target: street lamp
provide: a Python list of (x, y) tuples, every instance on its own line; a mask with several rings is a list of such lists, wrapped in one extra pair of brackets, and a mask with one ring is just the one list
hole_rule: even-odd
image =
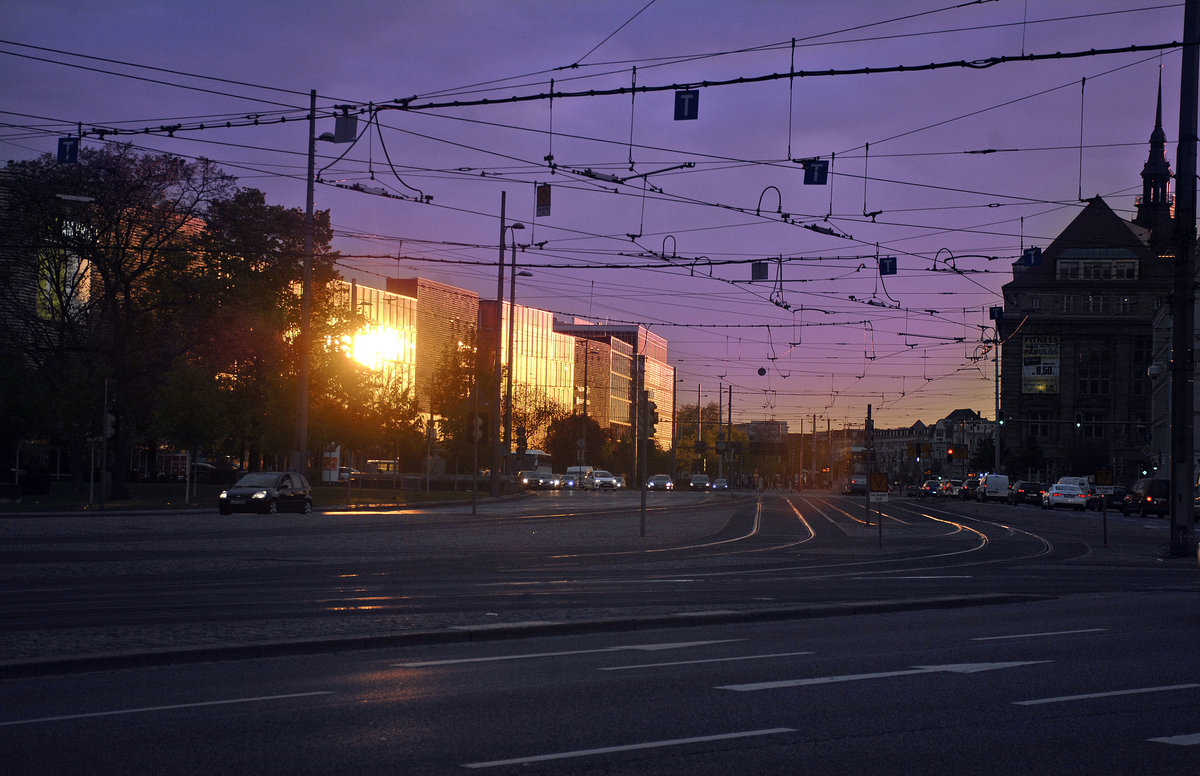
[(326, 133), (318, 137), (316, 133), (316, 90), (310, 90), (310, 96), (307, 170), (306, 181), (306, 209), (304, 227), (304, 244), (301, 313), (300, 353), (296, 440), (297, 446), (293, 454), (292, 470), (308, 475), (308, 428), (311, 352), (312, 268), (314, 257), (314, 197), (316, 144), (317, 140), (341, 143), (353, 142), (355, 138)]
[(512, 452), (512, 391), (514, 356), (515, 292), (515, 279), (517, 275), (516, 264), (516, 242), (515, 231), (525, 229), (523, 223), (515, 222), (508, 226), (511, 239), (511, 250), (507, 344), (507, 370), (505, 396), (504, 435), (504, 448), (506, 456)]

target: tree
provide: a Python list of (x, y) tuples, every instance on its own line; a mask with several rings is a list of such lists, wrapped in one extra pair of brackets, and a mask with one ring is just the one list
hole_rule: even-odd
[[(568, 466), (583, 465), (599, 465), (603, 449), (609, 437), (593, 417), (576, 414), (569, 416), (565, 415), (553, 419), (547, 426), (545, 441), (545, 451), (549, 453), (560, 471), (564, 471)], [(581, 457), (579, 443), (586, 439), (586, 446)]]
[[(298, 284), (303, 274), (305, 219), (303, 210), (267, 204), (262, 191), (242, 188), (210, 205), (205, 229), (199, 240), (197, 338), (191, 345), (210, 369), (231, 403), (233, 436), (225, 442), (228, 451), (256, 470), (267, 457), (283, 460), (294, 445), (295, 411), (298, 388), (301, 303)], [(337, 436), (347, 407), (367, 400), (360, 377), (347, 362), (340, 338), (362, 319), (334, 302), (329, 282), (336, 277), (336, 254), (329, 249), (332, 233), (327, 210), (314, 214), (311, 378), (313, 440), (329, 441)]]
[[(60, 165), (50, 156), (8, 165), (11, 207), (6, 226), (20, 262), (4, 269), (22, 339), (30, 345), (28, 356), (66, 416), (101, 418), (105, 409), (115, 417), (115, 435), (109, 446), (114, 461), (126, 461), (133, 434), (150, 426), (153, 397), (172, 362), (184, 348), (178, 337), (188, 318), (180, 309), (190, 297), (194, 252), (208, 204), (232, 191), (233, 181), (208, 160), (188, 161), (169, 155), (139, 155), (130, 145), (112, 144), (81, 149), (79, 164)], [(60, 430), (69, 436), (74, 450), (81, 455), (90, 424), (76, 420)], [(113, 497), (127, 497), (125, 465), (113, 466)], [(99, 406), (107, 394), (108, 407)]]

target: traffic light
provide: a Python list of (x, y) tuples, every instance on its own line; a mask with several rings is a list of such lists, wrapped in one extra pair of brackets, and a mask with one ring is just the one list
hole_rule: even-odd
[(652, 401), (648, 401), (646, 405), (645, 424), (645, 438), (650, 439), (654, 437), (657, 424), (659, 420), (656, 403)]
[(486, 413), (480, 413), (473, 412), (468, 413), (466, 430), (469, 439), (474, 442), (479, 442), (484, 439), (486, 432), (488, 419)]
[(1082, 427), (1082, 413), (1075, 413), (1075, 426), (1077, 429)]
[(522, 455), (527, 451), (527, 433), (525, 427), (521, 426), (515, 430), (516, 440), (515, 438), (516, 452), (517, 454)]
[(998, 413), (998, 424), (1003, 426), (1005, 422), (1005, 414), (1003, 410), (999, 410)]

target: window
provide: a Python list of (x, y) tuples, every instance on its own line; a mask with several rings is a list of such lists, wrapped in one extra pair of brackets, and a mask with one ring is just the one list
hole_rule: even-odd
[(1096, 412), (1086, 412), (1082, 414), (1082, 421), (1081, 436), (1086, 439), (1101, 439), (1105, 437), (1104, 414)]
[(1029, 435), (1035, 437), (1050, 437), (1049, 425), (1046, 414), (1042, 412), (1031, 412), (1029, 415)]
[(1110, 260), (1102, 259), (1059, 259), (1056, 263), (1056, 279), (1062, 281), (1133, 281), (1137, 279), (1137, 259)]
[(1080, 350), (1077, 366), (1078, 384), (1078, 393), (1082, 395), (1108, 395), (1111, 390), (1111, 350), (1098, 348)]

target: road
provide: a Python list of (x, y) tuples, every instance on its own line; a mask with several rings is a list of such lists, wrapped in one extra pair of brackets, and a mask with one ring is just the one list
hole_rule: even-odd
[(7, 774), (78, 773), (266, 774), (393, 773), (597, 774), (638, 773), (724, 776), (731, 773), (873, 774), (922, 773), (1191, 774), (1200, 758), (1200, 680), (1196, 671), (1197, 601), (1192, 593), (1108, 593), (1001, 606), (555, 637), (425, 646), (227, 662), (193, 663), (0, 682), (0, 744)]
[(11, 517), (0, 521), (0, 749), (7, 773), (464, 773), (982, 773), (1192, 773), (1200, 759), (1200, 679), (1195, 648), (1200, 632), (1200, 576), (1193, 558), (1168, 558), (1165, 521), (933, 499), (893, 499), (868, 517), (863, 502), (831, 493), (655, 494), (643, 528), (636, 494), (552, 494), (483, 505), (474, 516), (461, 507), (408, 512), (224, 517), (204, 514)]
[(461, 507), (440, 510), (264, 516), (106, 514), (102, 516), (2, 519), (5, 541), (0, 550), (0, 660), (386, 633), (509, 626), (519, 623), (643, 618), (899, 600), (994, 595), (1052, 596), (1086, 592), (1196, 589), (1195, 561), (1157, 558), (1165, 551), (1164, 521), (1110, 516), (1107, 547), (1100, 516), (938, 499), (896, 499), (883, 505), (883, 531), (861, 502), (830, 494), (652, 494), (643, 537), (636, 493), (537, 493), (533, 498), (489, 504), (474, 516)]

